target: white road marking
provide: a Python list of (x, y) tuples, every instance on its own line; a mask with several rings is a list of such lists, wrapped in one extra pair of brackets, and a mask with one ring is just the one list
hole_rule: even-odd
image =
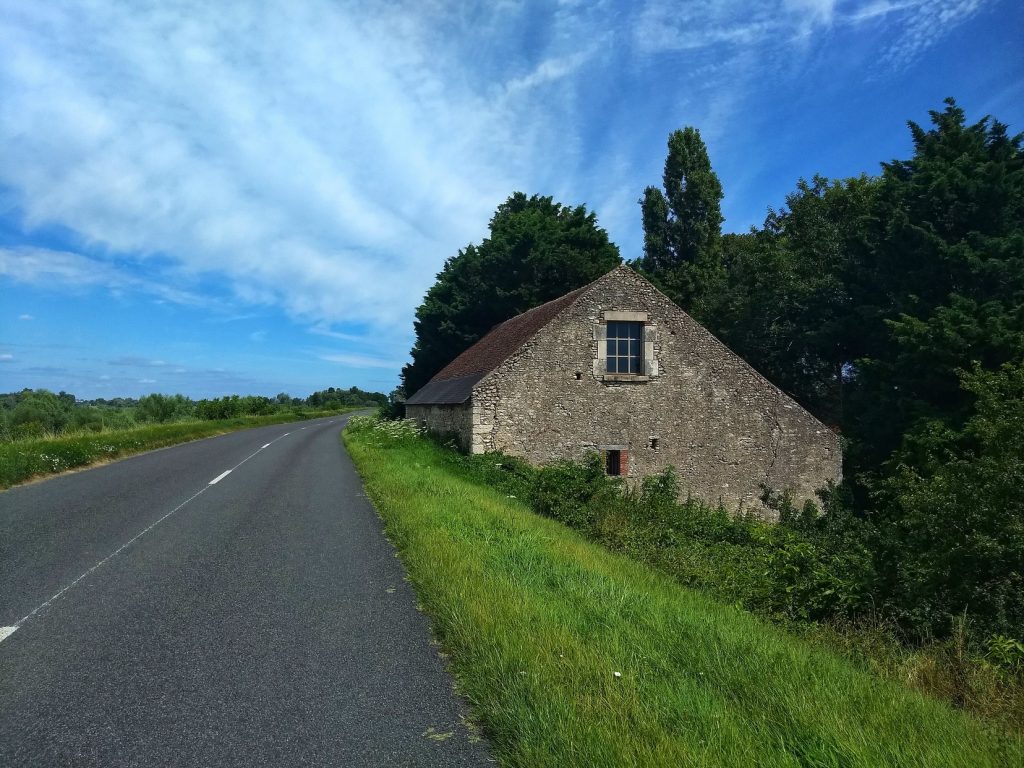
[[(164, 515), (123, 544), (110, 554), (98, 562), (18, 621), (14, 625), (0, 628), (0, 641), (6, 638), (37, 613), (51, 604), (92, 573), (158, 525), (209, 489), (213, 483), (209, 483), (169, 512)], [(233, 471), (284, 436), (282, 435), (258, 449), (221, 475), (214, 483)]]
[(224, 478), (233, 471), (229, 469), (225, 471), (219, 475), (211, 481), (210, 481), (208, 485), (214, 485)]

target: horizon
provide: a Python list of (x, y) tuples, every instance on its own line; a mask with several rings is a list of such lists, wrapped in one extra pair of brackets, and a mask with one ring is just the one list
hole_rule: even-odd
[(89, 399), (180, 393), (195, 399), (233, 394), (301, 396), (331, 386), (389, 393), (413, 342), (412, 315), (446, 259), (484, 236), (495, 207), (516, 190), (591, 210), (628, 261), (642, 254), (639, 199), (646, 185), (660, 185), (668, 133), (689, 124), (699, 128), (725, 192), (723, 233), (761, 225), (769, 207), (779, 209), (800, 178), (878, 175), (881, 163), (913, 153), (908, 120), (924, 125), (951, 95), (974, 123), (987, 114), (1024, 132), (1024, 6), (1004, 0), (837, 2), (833, 0), (782, 0), (774, 4), (702, 3), (683, 10), (668, 2), (457, 5), (398, 3), (368, 11), (312, 0), (297, 6), (276, 3), (259, 12), (237, 3), (129, 11), (102, 1), (85, 11), (61, 1), (41, 7), (3, 6), (0, 37), (8, 54), (0, 64), (0, 136), (6, 149), (0, 172), (0, 392), (47, 388)]

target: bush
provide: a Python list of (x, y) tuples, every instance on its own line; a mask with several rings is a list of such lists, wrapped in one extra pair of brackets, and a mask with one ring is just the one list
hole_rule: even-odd
[(136, 412), (137, 418), (141, 421), (148, 422), (163, 423), (185, 419), (192, 415), (194, 406), (191, 400), (180, 394), (170, 396), (154, 393), (140, 398)]
[(58, 434), (68, 422), (70, 406), (56, 395), (46, 390), (37, 390), (27, 393), (14, 408), (11, 414), (10, 421), (12, 431), (16, 437), (37, 436), (47, 433)]
[(1024, 461), (1024, 363), (992, 371), (977, 370), (962, 375), (962, 386), (977, 397), (973, 414), (959, 430), (929, 421), (918, 426), (905, 448), (924, 458), (893, 468), (892, 476), (880, 489), (879, 542), (888, 605), (910, 631), (924, 637), (949, 635), (953, 617), (966, 614), (981, 633), (1024, 637)]
[(529, 501), (538, 513), (560, 521), (586, 533), (591, 532), (600, 510), (614, 499), (619, 490), (618, 483), (605, 475), (604, 466), (597, 454), (591, 454), (582, 462), (563, 461), (537, 469)]

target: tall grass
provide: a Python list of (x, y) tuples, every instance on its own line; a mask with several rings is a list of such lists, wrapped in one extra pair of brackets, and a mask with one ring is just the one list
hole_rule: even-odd
[(140, 426), (97, 432), (89, 430), (49, 437), (29, 438), (0, 443), (0, 488), (6, 488), (33, 478), (57, 473), (158, 448), (247, 428), (290, 422), (331, 415), (355, 409), (349, 408), (338, 411), (289, 411), (267, 416), (245, 416), (214, 421), (198, 420)]
[(447, 465), (443, 449), (411, 434), (385, 435), (362, 420), (344, 438), (447, 653), (459, 685), (489, 735), (500, 763), (512, 766), (986, 766), (1021, 764), (1024, 753), (1020, 739), (987, 730), (980, 722), (945, 705), (864, 672), (838, 656), (800, 640), (744, 612), (686, 588), (652, 568), (594, 544), (558, 522), (537, 516), (510, 494), (469, 479)]

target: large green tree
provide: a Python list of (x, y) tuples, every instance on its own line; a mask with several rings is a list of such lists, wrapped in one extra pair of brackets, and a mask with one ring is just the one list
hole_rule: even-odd
[(644, 234), (644, 256), (636, 263), (639, 268), (658, 282), (679, 305), (699, 318), (703, 317), (706, 304), (719, 286), (722, 276), (720, 244), (722, 218), (720, 205), (723, 195), (721, 184), (711, 165), (706, 147), (697, 128), (687, 127), (671, 134), (668, 139), (668, 150), (663, 173), (663, 190), (653, 186), (647, 187), (640, 201)]
[(725, 235), (722, 240), (725, 277), (717, 294), (709, 299), (704, 320), (710, 329), (756, 368), (831, 425), (840, 425), (843, 417), (843, 388), (852, 361), (863, 354), (858, 318), (850, 286), (859, 270), (859, 244), (877, 184), (867, 177), (834, 182), (817, 175), (811, 181), (799, 180), (797, 190), (787, 197), (785, 207), (777, 211), (770, 209), (762, 229), (741, 235)]
[(960, 385), (962, 373), (977, 364), (987, 371), (1024, 360), (1024, 154), (1021, 135), (1009, 137), (1006, 126), (988, 117), (968, 125), (964, 111), (950, 98), (944, 110), (932, 112), (932, 129), (909, 123), (914, 144), (913, 158), (885, 163), (864, 250), (861, 280), (853, 289), (861, 311), (865, 351), (856, 366), (855, 417), (848, 424), (853, 446), (851, 458), (856, 469), (871, 471), (904, 445), (899, 462), (913, 462), (912, 435), (917, 425), (938, 420), (957, 428), (972, 415), (975, 395)]
[[(910, 158), (882, 164), (881, 176), (833, 182), (817, 177), (800, 183), (781, 211), (770, 211), (762, 229), (721, 238), (724, 281), (712, 297), (704, 296), (702, 321), (763, 373), (844, 433), (844, 497), (864, 520), (878, 579), (872, 599), (919, 637), (949, 632), (952, 617), (966, 612), (977, 630), (1024, 636), (1024, 524), (1018, 499), (1024, 463), (1020, 445), (1024, 338), (1024, 135), (1010, 136), (1006, 126), (988, 117), (971, 124), (953, 99), (932, 114), (930, 127), (909, 123), (913, 147)], [(666, 228), (649, 228), (652, 252)]]
[(411, 395), (448, 363), (498, 323), (592, 281), (621, 262), (617, 246), (610, 242), (606, 231), (598, 226), (596, 215), (582, 206), (570, 207), (554, 202), (552, 198), (516, 192), (498, 207), (490, 222), (489, 236), (478, 245), (470, 244), (448, 260), (416, 312), (416, 340), (411, 352), (412, 362), (404, 367), (402, 375), (405, 392)]

